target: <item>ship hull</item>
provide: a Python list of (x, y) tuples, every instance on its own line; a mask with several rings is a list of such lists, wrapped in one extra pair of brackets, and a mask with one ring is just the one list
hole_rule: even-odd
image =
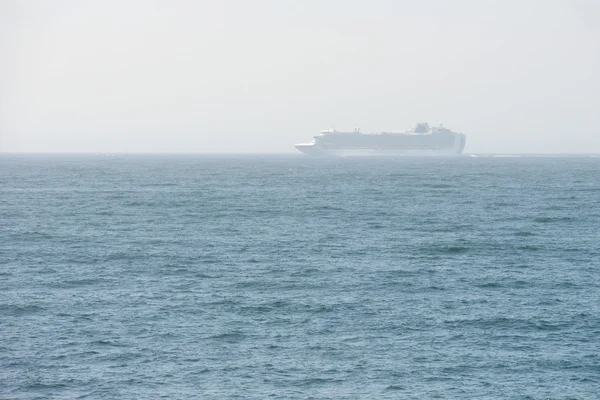
[(332, 157), (413, 157), (450, 156), (460, 156), (463, 150), (459, 147), (428, 149), (412, 149), (390, 148), (325, 148), (312, 143), (295, 145), (296, 149), (303, 153), (311, 156)]

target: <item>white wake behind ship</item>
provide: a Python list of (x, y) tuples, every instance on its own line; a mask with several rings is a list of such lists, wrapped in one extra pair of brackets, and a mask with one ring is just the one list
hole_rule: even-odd
[(464, 134), (454, 132), (440, 125), (436, 127), (431, 127), (425, 122), (417, 124), (414, 128), (401, 132), (362, 133), (358, 127), (350, 132), (337, 131), (333, 128), (322, 131), (314, 137), (313, 142), (294, 145), (298, 150), (308, 155), (323, 156), (454, 156), (461, 155), (465, 146), (466, 138)]

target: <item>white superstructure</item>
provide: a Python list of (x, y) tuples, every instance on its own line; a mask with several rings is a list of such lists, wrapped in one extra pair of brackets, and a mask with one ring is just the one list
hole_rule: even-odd
[(343, 132), (332, 129), (322, 131), (309, 143), (294, 145), (298, 150), (306, 154), (321, 156), (449, 156), (460, 155), (464, 149), (466, 141), (465, 135), (461, 133), (456, 133), (442, 126), (432, 128), (426, 123), (419, 123), (412, 129), (399, 133), (388, 132), (370, 133), (363, 133), (357, 128), (350, 132)]

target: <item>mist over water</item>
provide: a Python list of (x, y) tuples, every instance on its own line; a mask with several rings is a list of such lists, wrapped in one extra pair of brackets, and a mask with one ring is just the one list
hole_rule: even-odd
[(0, 161), (0, 397), (7, 398), (212, 398), (478, 398), (540, 399), (595, 398), (600, 381), (599, 330), (600, 158), (555, 158), (321, 159), (283, 156), (227, 157), (196, 156), (70, 155), (3, 155)]

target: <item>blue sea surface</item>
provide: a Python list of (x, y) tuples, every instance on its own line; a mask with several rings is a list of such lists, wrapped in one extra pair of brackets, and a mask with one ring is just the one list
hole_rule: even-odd
[(314, 159), (298, 156), (4, 155), (0, 155), (0, 399), (188, 399), (192, 398), (361, 399), (600, 399), (600, 157), (516, 158), (470, 157), (417, 159)]

